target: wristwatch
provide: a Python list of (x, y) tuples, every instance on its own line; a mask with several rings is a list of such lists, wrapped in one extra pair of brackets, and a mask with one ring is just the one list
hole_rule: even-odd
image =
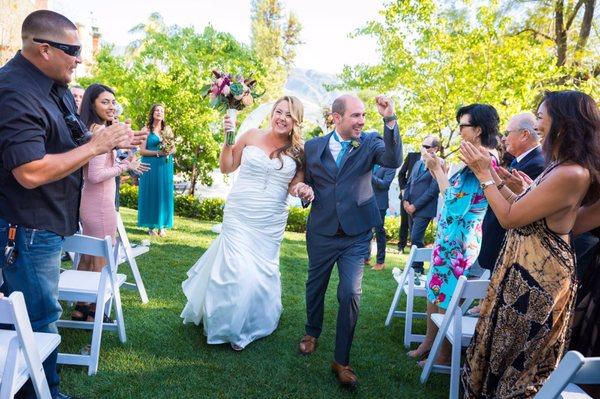
[(392, 121), (397, 120), (397, 116), (394, 114), (390, 116), (384, 116), (383, 119), (384, 123), (388, 123)]
[(495, 184), (494, 180), (485, 180), (487, 181), (480, 182), (480, 186), (482, 190), (484, 190), (489, 186), (495, 185)]

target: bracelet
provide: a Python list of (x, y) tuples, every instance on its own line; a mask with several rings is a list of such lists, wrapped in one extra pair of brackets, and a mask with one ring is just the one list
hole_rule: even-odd
[(505, 182), (503, 181), (502, 181), (497, 185), (497, 189), (500, 190), (505, 186)]

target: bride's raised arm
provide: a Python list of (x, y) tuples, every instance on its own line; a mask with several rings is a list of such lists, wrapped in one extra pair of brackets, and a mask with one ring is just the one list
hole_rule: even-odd
[[(232, 145), (223, 144), (219, 159), (219, 165), (221, 173), (227, 174), (235, 171), (240, 165), (243, 148), (249, 143), (249, 139), (254, 135), (256, 129), (251, 129), (241, 135), (237, 141)], [(228, 116), (225, 116), (223, 125), (224, 127), (224, 134), (231, 126), (231, 122)]]

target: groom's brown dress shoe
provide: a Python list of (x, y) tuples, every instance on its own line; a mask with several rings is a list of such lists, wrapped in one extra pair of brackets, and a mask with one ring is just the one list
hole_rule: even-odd
[(311, 336), (307, 334), (301, 339), (299, 346), (299, 350), (300, 354), (304, 355), (308, 355), (312, 353), (316, 350), (317, 344), (317, 338)]
[(376, 265), (372, 267), (372, 270), (379, 271), (384, 270), (385, 268), (385, 263), (377, 263)]
[(352, 389), (356, 388), (358, 384), (358, 380), (356, 375), (353, 370), (350, 366), (344, 366), (334, 361), (331, 367), (333, 373), (335, 374), (338, 381), (344, 388)]

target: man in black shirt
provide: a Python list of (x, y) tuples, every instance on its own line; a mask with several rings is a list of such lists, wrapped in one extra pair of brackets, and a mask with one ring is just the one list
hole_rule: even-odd
[[(57, 293), (62, 237), (74, 234), (78, 226), (78, 215), (82, 177), (81, 168), (93, 157), (119, 147), (129, 148), (139, 140), (125, 124), (115, 124), (99, 131), (90, 138), (83, 134), (85, 129), (78, 119), (74, 101), (67, 87), (77, 66), (81, 61), (79, 55), (81, 48), (76, 26), (64, 16), (48, 10), (32, 12), (24, 21), (22, 27), (23, 48), (0, 71), (0, 177), (0, 249), (5, 251), (0, 263), (4, 283), (0, 289), (6, 296), (17, 290), (23, 292), (33, 331), (57, 333), (55, 322), (60, 318), (61, 310)], [(58, 392), (59, 379), (56, 370), (57, 350), (43, 364), (53, 399), (69, 397)], [(21, 392), (21, 396), (35, 398), (33, 387), (28, 383)], [(13, 233), (16, 238), (9, 241), (8, 236)]]

